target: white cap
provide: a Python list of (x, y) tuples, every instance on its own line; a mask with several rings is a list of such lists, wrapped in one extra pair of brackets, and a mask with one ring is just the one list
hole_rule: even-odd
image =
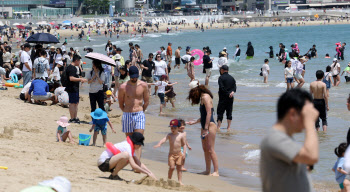
[(39, 185), (44, 186), (50, 187), (57, 191), (58, 192), (70, 192), (71, 190), (71, 184), (69, 180), (64, 177), (60, 176), (58, 176), (51, 180), (46, 180), (39, 183)]
[(195, 88), (199, 86), (199, 81), (198, 80), (194, 80), (192, 81), (191, 81), (189, 85), (190, 89), (191, 89)]
[(62, 67), (63, 65), (63, 61), (58, 61), (57, 64), (61, 65)]
[(223, 50), (226, 50), (228, 48), (224, 47)]
[(333, 61), (337, 61), (337, 58), (334, 58)]
[(115, 57), (115, 59), (121, 59), (121, 55), (120, 54), (116, 54)]

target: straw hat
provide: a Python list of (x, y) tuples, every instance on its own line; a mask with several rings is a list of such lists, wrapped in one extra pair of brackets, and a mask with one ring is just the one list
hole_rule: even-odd
[(51, 46), (50, 49), (55, 49), (55, 47), (53, 46)]
[(66, 127), (70, 125), (68, 122), (68, 118), (66, 116), (62, 116), (62, 118), (61, 116), (58, 122), (57, 120), (57, 124), (61, 126), (62, 127)]

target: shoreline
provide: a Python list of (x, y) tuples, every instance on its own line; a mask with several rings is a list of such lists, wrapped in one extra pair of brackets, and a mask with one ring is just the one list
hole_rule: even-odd
[[(132, 191), (165, 191), (226, 191), (230, 190), (241, 191), (251, 191), (250, 189), (233, 185), (219, 178), (217, 178), (185, 172), (183, 174), (184, 187), (176, 187), (177, 176), (175, 172), (173, 176), (173, 184), (163, 187), (155, 186), (155, 184), (146, 180), (139, 185), (133, 184), (127, 184), (127, 182), (107, 180), (109, 174), (101, 172), (97, 167), (96, 163), (99, 156), (104, 150), (104, 147), (91, 147), (55, 142), (55, 132), (57, 128), (56, 120), (62, 115), (70, 116), (67, 108), (63, 108), (59, 106), (44, 106), (29, 104), (25, 103), (17, 98), (21, 89), (9, 88), (9, 90), (0, 92), (3, 118), (7, 120), (1, 122), (0, 137), (3, 143), (1, 147), (0, 158), (1, 166), (7, 166), (9, 170), (0, 170), (0, 179), (7, 182), (3, 189), (7, 191), (18, 191), (30, 186), (34, 186), (39, 182), (58, 176), (63, 176), (70, 180), (72, 185), (72, 191), (89, 191), (92, 189), (103, 189), (103, 191), (115, 191), (115, 186), (123, 190)], [(168, 125), (168, 120), (150, 115), (146, 113), (146, 127), (145, 136), (147, 145), (160, 139), (164, 136), (156, 132)], [(124, 135), (121, 131), (121, 111), (114, 109), (109, 115), (112, 122), (117, 132), (117, 135), (108, 130), (107, 140), (115, 143), (124, 140)], [(158, 179), (162, 178), (166, 181), (168, 168), (167, 164), (146, 159), (141, 160), (154, 172)], [(81, 95), (78, 116), (85, 121), (90, 121), (90, 109), (87, 95)], [(69, 128), (72, 132), (74, 140), (78, 143), (78, 134), (83, 133), (88, 134), (91, 125), (85, 124), (72, 124)], [(126, 180), (140, 180), (144, 175), (132, 173), (129, 166), (121, 171), (120, 176)], [(101, 135), (97, 139), (97, 145), (100, 146), (102, 143)], [(150, 151), (144, 150), (144, 153), (153, 153)], [(16, 158), (16, 162), (12, 160)]]

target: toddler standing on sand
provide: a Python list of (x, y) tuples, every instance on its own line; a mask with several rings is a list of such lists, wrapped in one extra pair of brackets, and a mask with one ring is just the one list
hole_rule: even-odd
[(335, 147), (335, 151), (334, 151), (338, 158), (332, 169), (333, 172), (335, 172), (335, 178), (341, 190), (341, 192), (344, 192), (349, 191), (350, 185), (350, 181), (346, 179), (346, 175), (349, 174), (345, 171), (344, 166), (344, 155), (347, 148), (347, 144), (345, 143), (341, 143), (336, 149)]
[(65, 142), (68, 137), (70, 142), (71, 143), (75, 143), (72, 137), (71, 131), (68, 129), (67, 128), (70, 124), (68, 122), (68, 118), (65, 116), (61, 116), (63, 117), (60, 117), (59, 121), (57, 121), (58, 126), (56, 134), (58, 143), (59, 142)]
[[(168, 140), (169, 140), (169, 144), (170, 148), (169, 147), (168, 165), (169, 163), (168, 179), (172, 178), (173, 171), (175, 170), (175, 165), (176, 167), (178, 176), (178, 180), (181, 185), (183, 185), (182, 182), (182, 164), (184, 156), (181, 151), (181, 146), (182, 148), (185, 144), (185, 139), (184, 134), (180, 133), (179, 132), (179, 127), (181, 126), (180, 122), (176, 119), (174, 119), (170, 121), (171, 133), (170, 133), (165, 137), (156, 145), (155, 144), (154, 148), (158, 148), (159, 147)], [(184, 154), (186, 153), (186, 149), (184, 147)]]
[(105, 146), (106, 140), (107, 126), (107, 122), (111, 128), (113, 133), (116, 133), (116, 131), (114, 130), (112, 125), (107, 115), (107, 113), (100, 108), (99, 108), (92, 112), (91, 113), (91, 117), (93, 118), (92, 122), (94, 123), (89, 131), (92, 132), (93, 129), (94, 130), (93, 141), (92, 147), (96, 145), (97, 134), (98, 136), (99, 132), (100, 130), (102, 135), (103, 141), (103, 146)]
[(180, 119), (178, 120), (180, 124), (181, 124), (179, 128), (179, 132), (182, 133), (184, 138), (185, 138), (185, 145), (182, 147), (181, 148), (182, 155), (184, 156), (183, 158), (182, 169), (180, 170), (185, 171), (186, 171), (188, 170), (184, 168), (185, 161), (185, 157), (186, 159), (188, 154), (186, 147), (190, 150), (192, 150), (192, 149), (189, 145), (187, 141), (187, 133), (183, 130), (185, 130), (185, 126), (186, 124), (184, 120), (182, 119)]

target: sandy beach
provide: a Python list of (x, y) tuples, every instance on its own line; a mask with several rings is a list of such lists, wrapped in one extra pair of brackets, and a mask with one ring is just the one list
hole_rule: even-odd
[[(127, 181), (135, 180), (135, 182), (114, 181), (107, 179), (110, 174), (101, 172), (97, 166), (97, 160), (99, 156), (105, 149), (102, 146), (102, 139), (100, 135), (97, 140), (98, 147), (82, 146), (65, 143), (60, 143), (56, 142), (55, 134), (57, 127), (57, 121), (61, 115), (69, 116), (69, 112), (67, 108), (63, 108), (59, 106), (43, 106), (25, 103), (17, 98), (21, 89), (9, 88), (9, 90), (0, 92), (0, 100), (2, 119), (0, 122), (0, 138), (1, 142), (0, 151), (0, 166), (7, 166), (8, 170), (0, 169), (0, 180), (3, 182), (2, 187), (2, 191), (19, 191), (27, 187), (35, 185), (39, 182), (44, 180), (51, 179), (56, 176), (63, 176), (69, 179), (72, 185), (72, 191), (150, 191), (150, 192), (161, 191), (251, 191), (248, 189), (232, 185), (214, 177), (205, 176), (187, 172), (183, 174), (183, 181), (186, 186), (180, 187), (176, 181), (176, 175), (173, 176), (174, 180), (167, 182), (167, 176), (168, 166), (163, 163), (142, 159), (142, 161), (154, 172), (158, 179), (162, 179), (157, 183), (143, 179), (144, 175), (133, 173), (129, 167), (121, 171), (120, 176)], [(150, 142), (158, 141), (164, 136), (155, 132), (161, 130), (167, 131), (168, 120), (161, 118), (146, 115), (146, 124), (145, 141), (147, 146)], [(107, 141), (116, 143), (122, 141), (125, 137), (121, 130), (121, 112), (118, 110), (113, 110), (109, 116), (118, 134), (114, 134), (109, 130), (107, 137)], [(82, 121), (90, 121), (90, 114), (89, 100), (87, 96), (83, 95), (80, 102), (78, 115)], [(77, 143), (79, 133), (89, 134), (90, 125), (86, 124), (72, 124), (69, 128), (72, 132), (75, 140)], [(144, 151), (144, 153), (152, 153), (152, 151)], [(205, 160), (198, 160), (202, 163)]]

